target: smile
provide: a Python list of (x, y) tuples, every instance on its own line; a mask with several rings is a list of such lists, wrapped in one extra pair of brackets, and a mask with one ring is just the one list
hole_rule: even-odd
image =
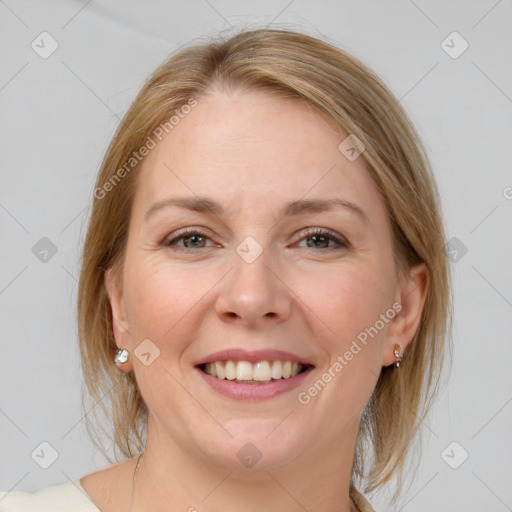
[(312, 365), (307, 365), (296, 362), (276, 360), (272, 361), (261, 361), (254, 363), (246, 361), (238, 361), (229, 360), (225, 361), (216, 361), (199, 365), (195, 368), (201, 378), (213, 391), (231, 399), (249, 401), (258, 401), (267, 400), (282, 395), (300, 386), (314, 368)]
[(265, 384), (283, 379), (290, 379), (303, 372), (307, 369), (307, 365), (303, 365), (295, 361), (261, 361), (253, 363), (246, 361), (237, 361), (230, 360), (226, 361), (218, 361), (204, 364), (201, 369), (207, 374), (221, 380), (227, 380), (242, 384)]

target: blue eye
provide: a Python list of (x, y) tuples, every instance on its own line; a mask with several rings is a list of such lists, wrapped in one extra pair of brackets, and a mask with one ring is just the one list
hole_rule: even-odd
[[(300, 241), (306, 241), (307, 248), (316, 249), (333, 249), (348, 248), (349, 244), (342, 238), (337, 236), (330, 231), (323, 228), (309, 228), (304, 234)], [(211, 241), (207, 234), (197, 229), (188, 229), (177, 233), (176, 237), (165, 240), (163, 243), (166, 247), (173, 246), (182, 249), (198, 249), (212, 247), (216, 245), (212, 243), (208, 246), (206, 242)], [(179, 244), (180, 240), (183, 244)]]
[[(307, 247), (310, 248), (330, 249), (335, 248), (348, 248), (349, 246), (347, 242), (332, 233), (328, 230), (321, 228), (313, 228), (306, 231), (305, 236), (301, 240), (306, 240)], [(328, 245), (332, 242), (334, 242), (334, 245)]]
[[(168, 246), (175, 245), (187, 249), (202, 248), (206, 247), (206, 240), (209, 240), (205, 233), (194, 229), (195, 230), (190, 230), (182, 231), (177, 237), (165, 241), (164, 245)], [(177, 242), (183, 240), (183, 245), (178, 245)]]

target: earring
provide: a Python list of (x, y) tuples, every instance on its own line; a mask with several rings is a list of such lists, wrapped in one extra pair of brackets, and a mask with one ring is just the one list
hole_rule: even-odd
[(129, 357), (129, 351), (125, 349), (122, 349), (118, 348), (115, 355), (114, 359), (114, 363), (117, 364), (122, 364), (126, 363)]
[(397, 344), (395, 344), (394, 347), (394, 353), (396, 360), (394, 364), (395, 368), (399, 368), (401, 363), (403, 359), (403, 357), (404, 356), (400, 355), (401, 345)]

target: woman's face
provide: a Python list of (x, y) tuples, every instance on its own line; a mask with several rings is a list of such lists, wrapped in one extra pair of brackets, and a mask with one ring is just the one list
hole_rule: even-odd
[[(303, 103), (259, 92), (227, 93), (215, 90), (196, 105), (144, 159), (132, 210), (122, 281), (117, 284), (108, 272), (107, 283), (116, 322), (114, 326), (117, 346), (129, 349), (139, 388), (150, 412), (149, 423), (161, 442), (178, 443), (200, 459), (239, 469), (260, 457), (258, 468), (269, 469), (329, 453), (355, 443), (361, 414), (374, 388), (382, 367), (394, 363), (393, 343), (401, 343), (403, 352), (417, 325), (408, 316), (415, 303), (400, 310), (406, 290), (410, 301), (416, 295), (399, 284), (393, 256), (391, 230), (385, 207), (361, 157), (353, 159), (353, 152), (342, 152), (338, 147), (344, 139), (330, 122)], [(285, 378), (290, 365), (276, 362), (301, 362), (304, 366), (291, 365), (294, 372), (307, 369), (293, 378)], [(217, 377), (205, 374), (203, 365), (209, 361), (217, 370)], [(233, 371), (241, 381), (259, 378), (254, 384), (233, 382)], [(220, 379), (223, 370), (230, 378)]]

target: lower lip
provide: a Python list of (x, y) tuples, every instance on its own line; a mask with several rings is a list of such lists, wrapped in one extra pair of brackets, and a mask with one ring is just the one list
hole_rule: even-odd
[(218, 392), (230, 398), (241, 400), (263, 400), (273, 398), (284, 393), (292, 390), (300, 385), (313, 369), (313, 367), (309, 367), (306, 371), (288, 379), (281, 379), (265, 384), (239, 384), (226, 379), (219, 379), (208, 374), (197, 368), (196, 369), (208, 385)]

